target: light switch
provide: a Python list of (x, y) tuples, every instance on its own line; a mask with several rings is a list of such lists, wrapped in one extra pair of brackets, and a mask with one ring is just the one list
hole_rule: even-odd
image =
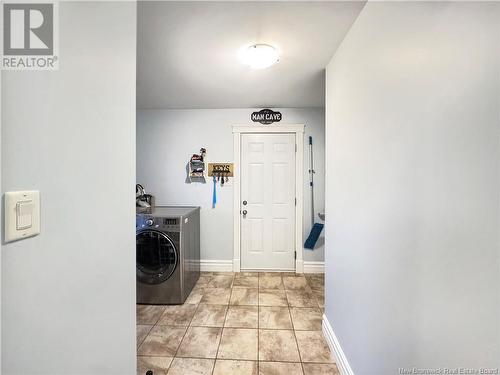
[(30, 201), (25, 201), (17, 202), (16, 207), (16, 230), (24, 230), (30, 228), (32, 225), (33, 203), (30, 199)]
[(20, 191), (18, 192), (9, 192), (5, 193), (4, 207), (5, 211), (4, 224), (5, 222), (5, 242), (8, 242), (34, 236), (40, 233), (40, 200), (38, 191)]

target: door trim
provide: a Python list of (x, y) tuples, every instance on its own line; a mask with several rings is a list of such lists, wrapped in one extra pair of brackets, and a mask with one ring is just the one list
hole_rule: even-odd
[(303, 273), (303, 180), (304, 134), (305, 124), (275, 124), (273, 125), (233, 125), (234, 166), (234, 175), (233, 182), (234, 186), (233, 203), (234, 250), (233, 263), (233, 272), (240, 272), (241, 266), (241, 232), (240, 209), (241, 193), (240, 174), (241, 152), (241, 135), (253, 133), (263, 134), (268, 133), (290, 133), (295, 134), (295, 141), (297, 149), (295, 161), (295, 189), (297, 202), (295, 208), (295, 250), (296, 254), (295, 269), (295, 273)]

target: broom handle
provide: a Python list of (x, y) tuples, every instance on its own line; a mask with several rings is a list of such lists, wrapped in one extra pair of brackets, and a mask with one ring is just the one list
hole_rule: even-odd
[(315, 172), (314, 170), (313, 157), (312, 136), (309, 136), (309, 140), (310, 158), (310, 167), (309, 171), (310, 177), (311, 200), (311, 228), (314, 224), (314, 199), (313, 176)]

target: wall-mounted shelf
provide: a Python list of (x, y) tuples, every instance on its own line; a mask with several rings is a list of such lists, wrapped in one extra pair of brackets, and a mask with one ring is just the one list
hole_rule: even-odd
[(188, 164), (189, 168), (188, 173), (189, 180), (192, 182), (198, 181), (199, 182), (205, 182), (206, 165), (204, 161), (204, 157), (206, 152), (207, 151), (203, 148), (200, 149), (200, 154), (194, 154), (192, 155)]

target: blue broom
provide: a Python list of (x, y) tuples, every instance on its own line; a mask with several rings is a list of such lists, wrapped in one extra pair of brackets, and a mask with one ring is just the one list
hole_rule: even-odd
[(313, 157), (312, 138), (313, 137), (309, 136), (310, 160), (310, 167), (309, 171), (310, 177), (311, 199), (311, 223), (312, 227), (309, 235), (305, 242), (304, 247), (308, 249), (313, 249), (323, 229), (324, 224), (320, 223), (314, 223), (314, 197), (313, 176), (315, 172), (313, 165)]

